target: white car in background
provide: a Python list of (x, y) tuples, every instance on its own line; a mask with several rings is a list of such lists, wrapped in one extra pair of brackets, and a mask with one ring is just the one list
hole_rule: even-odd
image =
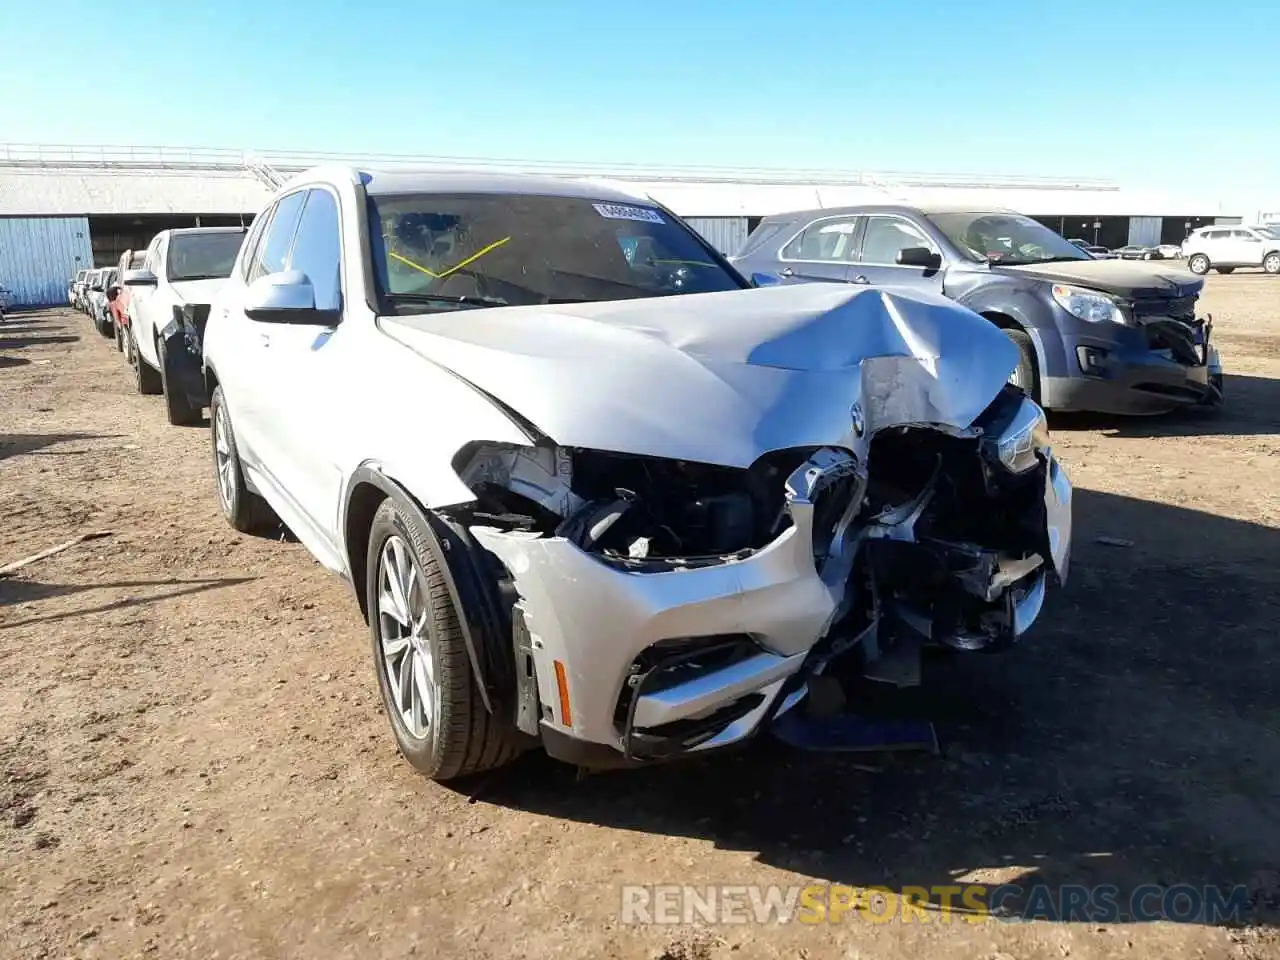
[(247, 229), (239, 227), (203, 227), (166, 230), (157, 234), (147, 249), (140, 269), (126, 271), (123, 282), (130, 287), (128, 355), (132, 358), (138, 393), (164, 395), (169, 422), (185, 426), (202, 422), (203, 407), (207, 404), (200, 369), (202, 336), (211, 300), (230, 273)]
[(282, 519), (319, 562), (351, 582), (365, 615), (382, 699), (401, 753), (420, 771), (441, 780), (494, 767), (539, 741), (551, 755), (588, 767), (659, 761), (738, 744), (770, 727), (793, 743), (814, 742), (794, 706), (845, 671), (884, 670), (911, 686), (924, 644), (986, 653), (1013, 646), (1039, 616), (1048, 586), (1065, 579), (1070, 554), (1071, 484), (1051, 452), (1043, 410), (1008, 380), (1019, 352), (1001, 331), (967, 308), (933, 294), (826, 283), (756, 288), (670, 210), (603, 186), (544, 178), (336, 168), (303, 173), (281, 189), (256, 221), (211, 312), (204, 349), (215, 477), (223, 515), (239, 531)]
[(1212, 269), (1227, 275), (1238, 268), (1262, 268), (1267, 274), (1280, 274), (1280, 226), (1224, 225), (1214, 225), (1200, 228), (1192, 232), (1181, 246), (1190, 272), (1203, 275)]

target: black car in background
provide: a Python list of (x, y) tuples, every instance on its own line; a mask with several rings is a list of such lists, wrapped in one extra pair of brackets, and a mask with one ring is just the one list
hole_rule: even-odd
[(758, 283), (834, 282), (909, 287), (945, 296), (967, 306), (1004, 331), (1020, 350), (1021, 361), (1010, 378), (1046, 408), (1125, 414), (1163, 413), (1178, 407), (1222, 402), (1223, 379), (1217, 353), (1210, 342), (1211, 322), (1197, 314), (1203, 280), (1182, 270), (1115, 259), (1099, 260), (1039, 222), (1012, 211), (888, 205), (797, 211), (763, 219), (730, 262)]

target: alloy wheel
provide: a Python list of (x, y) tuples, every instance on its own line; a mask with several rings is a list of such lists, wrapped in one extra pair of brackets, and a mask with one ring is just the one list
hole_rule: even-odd
[(379, 558), (377, 612), (382, 667), (392, 703), (407, 733), (416, 739), (424, 739), (436, 718), (436, 680), (429, 625), (431, 618), (422, 578), (412, 553), (401, 536), (393, 535), (385, 541)]
[(229, 513), (232, 509), (233, 504), (235, 464), (228, 435), (226, 420), (220, 409), (214, 409), (213, 414), (213, 422), (217, 479), (219, 493), (224, 509)]

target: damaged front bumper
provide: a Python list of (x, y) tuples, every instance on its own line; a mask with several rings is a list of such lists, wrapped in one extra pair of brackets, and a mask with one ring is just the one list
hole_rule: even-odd
[[(518, 598), (514, 608), (520, 728), (539, 736), (551, 755), (587, 766), (666, 759), (742, 743), (803, 700), (809, 677), (850, 661), (869, 671), (901, 642), (934, 643), (960, 650), (996, 650), (1014, 643), (1038, 619), (1050, 581), (1064, 582), (1070, 560), (1072, 486), (1048, 447), (1032, 440), (1032, 422), (1015, 418), (1006, 430), (1022, 432), (1007, 449), (1001, 437), (983, 471), (1008, 474), (991, 482), (1014, 484), (1028, 549), (981, 545), (961, 536), (951, 536), (930, 517), (931, 503), (944, 495), (937, 471), (923, 489), (894, 503), (877, 503), (865, 467), (844, 449), (820, 448), (789, 476), (785, 506), (790, 525), (764, 546), (735, 556), (689, 565), (613, 560), (583, 549), (566, 538), (477, 524), (470, 531), (510, 571)], [(1000, 463), (1016, 463), (1019, 474)]]
[(206, 304), (183, 304), (173, 307), (173, 317), (160, 333), (163, 350), (161, 357), (166, 388), (178, 392), (192, 408), (197, 409), (208, 406), (209, 401), (203, 370), (202, 341), (210, 307)]

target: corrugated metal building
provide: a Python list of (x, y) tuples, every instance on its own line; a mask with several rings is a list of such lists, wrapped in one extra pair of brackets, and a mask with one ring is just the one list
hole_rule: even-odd
[(170, 227), (246, 223), (261, 208), (280, 179), (313, 165), (339, 163), (378, 169), (418, 169), (520, 172), (608, 181), (641, 197), (651, 197), (686, 218), (710, 243), (727, 255), (735, 254), (760, 218), (785, 211), (875, 203), (972, 204), (972, 209), (1009, 208), (1037, 218), (1063, 233), (1114, 247), (1130, 242), (1180, 242), (1190, 229), (1234, 213), (1220, 203), (1125, 188), (1104, 181), (1039, 178), (888, 174), (811, 170), (780, 171), (694, 167), (650, 169), (632, 165), (595, 165), (428, 157), (284, 153), (256, 154), (238, 151), (0, 144), (0, 277), (24, 302), (53, 304), (64, 300), (66, 280), (78, 266), (103, 266), (114, 263), (122, 250), (142, 248), (156, 231)]
[(68, 281), (76, 271), (93, 265), (88, 217), (0, 217), (0, 280), (9, 288), (18, 304), (41, 305), (65, 302)]

